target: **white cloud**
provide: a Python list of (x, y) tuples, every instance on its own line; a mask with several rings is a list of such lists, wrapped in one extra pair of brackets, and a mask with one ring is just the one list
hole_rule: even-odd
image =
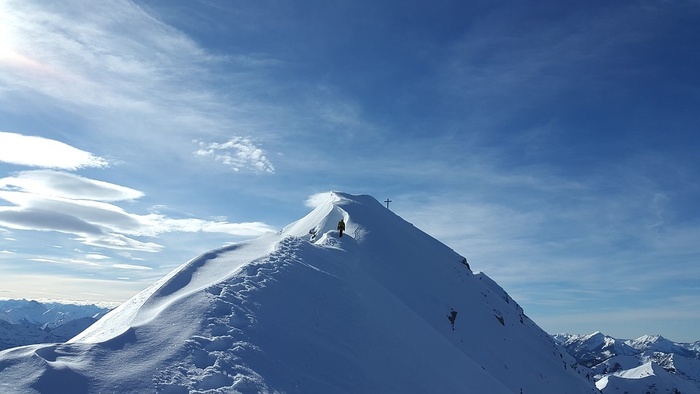
[(157, 243), (137, 241), (133, 236), (154, 237), (164, 233), (179, 232), (205, 232), (231, 234), (237, 236), (254, 236), (274, 231), (269, 225), (258, 222), (231, 223), (220, 220), (214, 222), (195, 218), (182, 219), (172, 218), (158, 214), (141, 215), (128, 212), (113, 204), (95, 201), (41, 196), (21, 191), (0, 191), (0, 198), (18, 205), (13, 207), (0, 207), (0, 226), (16, 229), (26, 230), (55, 231), (77, 235), (80, 242), (88, 245), (114, 249), (157, 252), (163, 248)]
[(260, 222), (229, 223), (220, 221), (216, 222), (205, 221), (201, 221), (201, 231), (213, 233), (225, 233), (234, 235), (247, 236), (256, 235), (267, 232), (274, 232), (274, 230), (267, 224)]
[(150, 267), (143, 266), (139, 265), (127, 264), (113, 264), (112, 267), (120, 269), (139, 270), (152, 270), (152, 268)]
[(116, 253), (122, 257), (129, 260), (140, 261), (144, 261), (145, 259), (138, 257), (133, 256), (129, 251), (120, 251)]
[(27, 136), (20, 134), (0, 131), (0, 161), (12, 164), (36, 167), (52, 168), (73, 170), (84, 167), (108, 167), (108, 162), (104, 159), (56, 140), (33, 136)]
[(27, 260), (38, 262), (48, 263), (55, 264), (61, 264), (82, 265), (94, 267), (98, 267), (100, 265), (94, 262), (81, 259), (67, 258), (31, 258)]
[(22, 172), (14, 176), (0, 179), (0, 199), (9, 202), (10, 206), (0, 206), (0, 226), (21, 230), (52, 231), (74, 235), (76, 240), (86, 245), (110, 249), (136, 251), (157, 252), (165, 248), (157, 243), (136, 239), (136, 237), (156, 237), (163, 233), (182, 232), (204, 232), (228, 234), (236, 236), (255, 236), (274, 231), (270, 226), (259, 222), (230, 223), (221, 217), (215, 221), (192, 218), (181, 219), (153, 213), (143, 215), (127, 211), (111, 202), (138, 199), (144, 195), (141, 191), (118, 185), (57, 171), (41, 170)]
[(93, 253), (90, 253), (85, 255), (85, 257), (89, 259), (98, 260), (109, 259), (109, 257), (101, 254)]
[(246, 168), (258, 172), (275, 173), (275, 168), (267, 158), (264, 151), (255, 145), (250, 138), (244, 137), (235, 137), (224, 143), (206, 143), (195, 140), (194, 142), (199, 144), (199, 149), (195, 151), (195, 155), (205, 157), (212, 157), (217, 161), (227, 166), (231, 167), (234, 171), (238, 171), (242, 168)]
[(115, 233), (106, 233), (102, 234), (88, 234), (84, 236), (76, 238), (76, 240), (86, 245), (110, 249), (149, 252), (158, 252), (162, 250), (163, 246), (159, 244), (151, 242), (142, 242), (124, 235)]
[[(101, 234), (101, 229), (97, 226), (79, 218), (68, 214), (49, 210), (25, 209), (14, 207), (0, 207), (0, 225), (15, 229), (23, 230), (56, 231), (77, 234)], [(2, 195), (0, 192), (0, 199)]]
[(0, 178), (0, 190), (20, 189), (24, 192), (42, 196), (103, 201), (116, 201), (137, 199), (145, 195), (141, 191), (107, 182), (81, 177), (70, 173), (46, 170), (20, 172), (13, 177)]

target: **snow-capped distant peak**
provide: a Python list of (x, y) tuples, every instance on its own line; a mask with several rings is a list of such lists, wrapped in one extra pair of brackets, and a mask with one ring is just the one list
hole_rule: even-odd
[(635, 343), (641, 344), (645, 344), (656, 343), (663, 341), (667, 340), (663, 337), (659, 335), (644, 335), (632, 341)]
[(698, 387), (692, 383), (678, 376), (670, 374), (654, 362), (650, 361), (635, 368), (618, 372), (602, 378), (596, 383), (596, 387), (605, 393), (629, 392), (682, 393), (698, 393)]
[(640, 351), (659, 352), (671, 353), (676, 352), (685, 353), (688, 349), (682, 345), (669, 340), (659, 335), (645, 335), (633, 340), (625, 341), (629, 346)]

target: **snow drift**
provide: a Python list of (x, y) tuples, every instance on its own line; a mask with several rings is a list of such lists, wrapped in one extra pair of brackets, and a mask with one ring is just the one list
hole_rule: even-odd
[[(139, 392), (184, 393), (286, 392), (291, 393), (379, 393), (469, 392), (490, 393), (597, 393), (588, 370), (580, 365), (523, 313), (522, 308), (500, 287), (484, 274), (470, 272), (466, 259), (391, 212), (372, 197), (330, 193), (328, 200), (304, 217), (275, 234), (213, 250), (191, 260), (117, 308), (67, 343), (25, 346), (0, 352), (0, 390), (4, 393), (108, 393)], [(346, 223), (346, 234), (339, 239), (335, 226), (342, 217)], [(453, 326), (446, 316), (453, 310), (458, 313)]]

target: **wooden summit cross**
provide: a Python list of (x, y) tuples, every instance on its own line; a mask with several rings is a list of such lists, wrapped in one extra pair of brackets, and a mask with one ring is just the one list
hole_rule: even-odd
[(388, 199), (384, 201), (386, 204), (387, 209), (389, 209), (389, 203), (393, 201), (387, 198)]

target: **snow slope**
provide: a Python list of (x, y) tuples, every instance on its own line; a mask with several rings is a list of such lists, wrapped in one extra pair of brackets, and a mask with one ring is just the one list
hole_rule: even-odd
[[(486, 275), (472, 273), (461, 256), (386, 209), (372, 197), (331, 193), (328, 200), (303, 218), (284, 228), (280, 233), (214, 250), (196, 257), (117, 308), (67, 343), (26, 346), (0, 352), (0, 393), (112, 393), (135, 392), (184, 393), (286, 392), (291, 393), (380, 393), (470, 392), (487, 393), (598, 393), (587, 369), (580, 366), (531, 320), (508, 294)], [(346, 235), (339, 239), (335, 227), (340, 217), (346, 220)], [(453, 328), (446, 316), (454, 309), (458, 312)]]

